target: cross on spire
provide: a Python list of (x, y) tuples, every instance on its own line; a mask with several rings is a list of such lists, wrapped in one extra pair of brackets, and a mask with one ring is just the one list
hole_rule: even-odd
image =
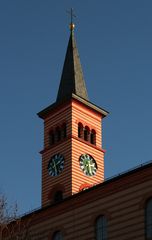
[(74, 11), (72, 7), (69, 12), (68, 10), (67, 13), (70, 14), (71, 21), (70, 24), (70, 30), (73, 31), (75, 26), (73, 20), (74, 16), (75, 18), (76, 16), (74, 13)]

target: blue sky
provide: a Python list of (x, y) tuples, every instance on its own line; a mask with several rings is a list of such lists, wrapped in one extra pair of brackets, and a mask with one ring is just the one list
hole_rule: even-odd
[(77, 16), (75, 20), (76, 27), (75, 34), (90, 100), (94, 103), (106, 109), (111, 113), (104, 119), (103, 128), (103, 146), (106, 150), (105, 161), (105, 176), (109, 177), (152, 159), (152, 112), (151, 108), (152, 100), (152, 0), (129, 0), (125, 1), (111, 0), (105, 1), (93, 0), (78, 1), (70, 0), (55, 1), (47, 0), (6, 0), (0, 2), (0, 107), (1, 111), (0, 132), (0, 191), (5, 193), (11, 203), (17, 200), (21, 214), (22, 213), (40, 206), (41, 192), (41, 158), (39, 151), (43, 149), (43, 121), (37, 117), (36, 113), (55, 101), (58, 88), (69, 35), (69, 17), (65, 11), (73, 7)]

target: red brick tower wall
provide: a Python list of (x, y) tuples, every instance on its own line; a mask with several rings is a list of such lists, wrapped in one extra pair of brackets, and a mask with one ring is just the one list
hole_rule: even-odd
[[(101, 147), (102, 143), (101, 124), (101, 115), (78, 101), (73, 100), (67, 104), (53, 110), (50, 113), (44, 120), (44, 149), (42, 152), (42, 206), (46, 206), (53, 202), (53, 196), (57, 190), (61, 190), (63, 193), (63, 198), (70, 196), (75, 193), (79, 192), (83, 185), (87, 184), (91, 186), (102, 182), (104, 178), (104, 152)], [(84, 174), (80, 167), (79, 161), (80, 155), (85, 153), (90, 154), (96, 161), (98, 167), (96, 175), (89, 177)], [(50, 176), (48, 173), (48, 165), (50, 158), (54, 155), (59, 153), (62, 154), (65, 158), (63, 171), (57, 176)], [(80, 121), (83, 125), (95, 130), (96, 134), (96, 145), (91, 144), (90, 142), (78, 137), (78, 124)], [(67, 134), (66, 138), (62, 139), (58, 142), (50, 146), (49, 139), (49, 135), (50, 131), (59, 127), (66, 122), (67, 128)]]
[[(72, 176), (71, 167), (71, 138), (70, 140), (71, 132), (71, 108), (70, 104), (58, 109), (57, 109), (51, 112), (48, 117), (44, 120), (44, 149), (42, 152), (42, 206), (44, 206), (49, 205), (52, 201), (53, 196), (52, 196), (54, 191), (58, 190), (62, 190), (63, 192), (63, 197), (65, 197), (71, 195)], [(63, 171), (57, 176), (49, 176), (47, 166), (48, 168), (48, 163), (50, 159), (53, 155), (59, 153), (63, 155), (65, 159)], [(51, 146), (50, 147), (49, 140), (49, 132), (57, 127), (62, 126), (63, 123), (66, 123), (67, 127), (67, 137)], [(64, 189), (61, 188), (64, 187)]]
[[(101, 147), (102, 145), (101, 121), (102, 116), (98, 113), (77, 101), (73, 100), (72, 105), (72, 193), (78, 192), (80, 188), (81, 190), (82, 185), (88, 185), (92, 186), (97, 184), (103, 182), (104, 178), (104, 152)], [(97, 164), (98, 168), (95, 176), (86, 176), (80, 167), (79, 160), (81, 154), (90, 154), (95, 160)], [(86, 141), (80, 138), (78, 138), (78, 124), (79, 122), (83, 124), (84, 127), (88, 126), (90, 130), (94, 129), (96, 133), (96, 145), (91, 144), (89, 141)]]

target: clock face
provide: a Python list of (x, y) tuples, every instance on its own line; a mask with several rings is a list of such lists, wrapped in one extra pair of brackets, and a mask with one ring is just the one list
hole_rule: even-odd
[(93, 176), (95, 175), (97, 170), (97, 166), (96, 162), (92, 156), (88, 154), (82, 154), (80, 157), (80, 167), (84, 173), (85, 175), (89, 176)]
[(59, 154), (54, 154), (56, 155), (52, 156), (48, 164), (48, 172), (50, 176), (58, 176), (62, 171), (64, 167), (64, 159), (63, 155)]

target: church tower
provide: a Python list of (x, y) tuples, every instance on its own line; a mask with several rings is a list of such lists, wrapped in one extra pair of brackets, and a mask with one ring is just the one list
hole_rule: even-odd
[(89, 101), (77, 47), (74, 35), (74, 24), (70, 23), (70, 36), (67, 49), (59, 88), (57, 96), (56, 102), (46, 108), (37, 114), (38, 116), (44, 120), (44, 148), (41, 152), (42, 156), (42, 207), (46, 206), (54, 202), (59, 201), (92, 186), (103, 182), (104, 178), (104, 151), (102, 148), (102, 120), (108, 113), (107, 111), (95, 105)]

